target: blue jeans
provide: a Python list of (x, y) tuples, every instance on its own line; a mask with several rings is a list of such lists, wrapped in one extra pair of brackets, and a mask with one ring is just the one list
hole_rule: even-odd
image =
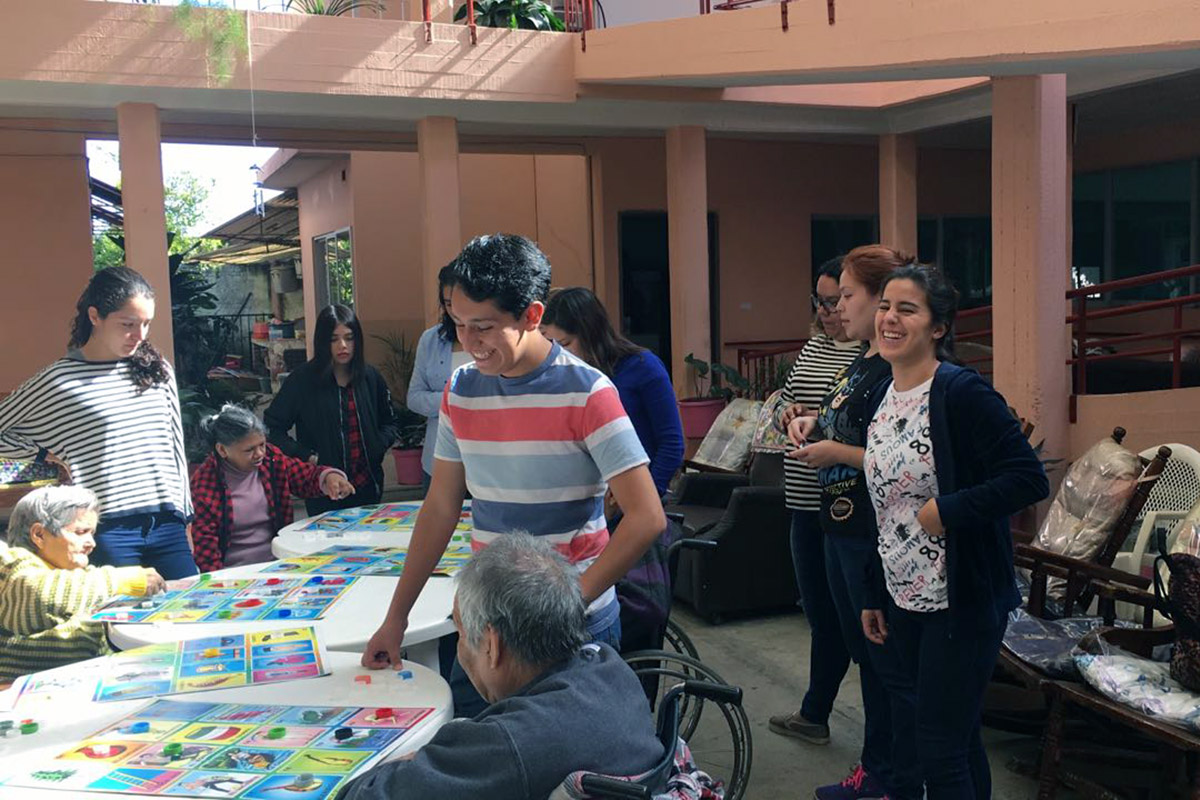
[(95, 537), (96, 546), (89, 559), (95, 565), (127, 566), (136, 565), (153, 568), (167, 581), (191, 576), (199, 573), (186, 538), (186, 526), (178, 515), (167, 513), (128, 515), (100, 520)]
[(896, 681), (888, 677), (896, 742), (908, 752), (896, 751), (897, 764), (902, 755), (917, 765), (916, 783), (898, 798), (921, 798), (921, 782), (923, 778), (927, 800), (986, 800), (991, 797), (991, 776), (980, 732), (983, 695), (992, 674), (1004, 634), (1004, 626), (979, 630), (955, 630), (951, 637), (947, 611), (919, 613), (899, 609), (889, 599), (887, 613), (889, 647), (893, 648), (899, 668)]
[[(477, 691), (455, 656), (448, 681), (451, 687), (455, 718), (473, 718), (487, 708), (489, 704)], [(590, 641), (605, 644), (619, 651), (621, 632), (619, 613), (610, 626), (592, 635)]]
[(791, 511), (791, 550), (797, 582), (811, 631), (809, 662), (809, 685), (800, 709), (803, 717), (810, 722), (827, 724), (835, 700), (850, 663), (850, 656), (830, 589), (826, 566), (824, 535), (819, 524), (819, 511)]
[(862, 633), (861, 614), (865, 606), (866, 588), (866, 569), (869, 560), (877, 557), (875, 537), (844, 535), (824, 537), (828, 583), (847, 650), (859, 667), (864, 713), (864, 742), (860, 761), (864, 769), (888, 788), (893, 789), (893, 732), (890, 700), (879, 672), (892, 670), (890, 647), (870, 646)]

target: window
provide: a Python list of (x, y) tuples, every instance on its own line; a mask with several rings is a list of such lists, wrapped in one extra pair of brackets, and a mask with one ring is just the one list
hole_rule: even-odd
[(313, 238), (314, 260), (318, 305), (322, 307), (331, 304), (354, 305), (354, 288), (351, 237), (350, 228), (345, 229)]
[(960, 293), (960, 308), (966, 309), (990, 305), (992, 293), (992, 241), (991, 220), (989, 216), (942, 216), (919, 218), (918, 223), (918, 258), (921, 262), (938, 265)]
[(856, 247), (878, 242), (878, 228), (876, 216), (848, 217), (818, 216), (814, 215), (811, 220), (811, 261), (813, 273), (827, 260), (847, 253)]
[[(1073, 178), (1073, 267), (1077, 286), (1150, 274), (1189, 265), (1197, 246), (1197, 233), (1192, 222), (1196, 184), (1192, 162), (1183, 161), (1132, 168), (1079, 174)], [(1115, 302), (1164, 298), (1190, 289), (1163, 283), (1124, 290), (1106, 296)]]

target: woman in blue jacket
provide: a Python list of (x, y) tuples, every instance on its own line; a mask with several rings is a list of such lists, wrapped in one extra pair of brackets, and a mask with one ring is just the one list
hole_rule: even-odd
[(980, 735), (981, 701), (999, 651), (1009, 612), (1021, 603), (1015, 584), (1009, 515), (1048, 496), (1046, 473), (1003, 398), (975, 372), (952, 364), (956, 292), (937, 271), (913, 265), (895, 271), (885, 282), (875, 321), (879, 352), (892, 366), (892, 380), (874, 392), (863, 465), (877, 518), (879, 557), (869, 574), (862, 630), (869, 641), (892, 649), (897, 672), (883, 676), (891, 696), (895, 760), (908, 760), (899, 749), (911, 746), (929, 800), (974, 800), (991, 796), (990, 774)]
[(431, 479), (439, 413), (445, 386), (454, 370), (472, 360), (457, 339), (455, 326), (448, 313), (450, 291), (446, 279), (450, 271), (448, 265), (439, 272), (438, 296), (442, 315), (441, 322), (423, 332), (419, 340), (415, 357), (413, 374), (407, 391), (406, 404), (409, 409), (427, 418), (422, 457), (423, 483), (427, 490)]

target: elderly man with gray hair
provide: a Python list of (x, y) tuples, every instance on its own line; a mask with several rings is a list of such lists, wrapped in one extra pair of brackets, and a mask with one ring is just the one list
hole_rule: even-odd
[(33, 490), (17, 503), (8, 522), (7, 545), (0, 545), (0, 682), (9, 682), (19, 676), (111, 652), (101, 624), (85, 620), (95, 606), (118, 594), (142, 596), (162, 591), (166, 585), (156, 570), (139, 567), (90, 566), (87, 558), (95, 546), (94, 536), (99, 512), (97, 497), (89, 490), (74, 486), (51, 486)]
[(635, 675), (615, 651), (603, 644), (587, 644), (585, 613), (578, 574), (550, 545), (525, 533), (501, 537), (474, 556), (460, 574), (453, 615), (459, 634), (458, 659), (473, 684), (490, 705), (475, 718), (450, 721), (412, 759), (383, 763), (349, 784), (340, 796), (344, 800), (399, 800), (403, 798), (488, 798), (492, 800), (544, 800), (572, 771), (583, 770), (613, 775), (636, 775), (651, 769), (663, 756), (662, 744), (656, 738), (646, 697)]

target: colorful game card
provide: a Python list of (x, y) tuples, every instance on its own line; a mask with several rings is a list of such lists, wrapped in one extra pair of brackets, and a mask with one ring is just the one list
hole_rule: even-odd
[[(212, 579), (206, 574), (186, 588), (167, 592), (149, 598), (119, 597), (102, 606), (90, 616), (91, 620), (121, 623), (151, 623), (163, 621), (178, 623), (221, 622), (244, 620), (301, 620), (321, 618), (355, 581), (352, 577), (262, 578)], [(221, 671), (217, 669), (199, 670), (196, 675)]]
[(271, 799), (280, 797), (322, 799), (331, 797), (347, 780), (371, 766), (402, 743), (412, 728), (431, 714), (432, 708), (385, 708), (282, 706), (204, 703), (157, 700), (82, 742), (66, 747), (54, 760), (29, 766), (6, 763), (3, 781), (10, 786), (170, 797)]
[[(421, 504), (412, 502), (379, 504), (328, 512), (306, 522), (298, 531), (337, 534), (352, 532), (383, 533), (413, 529)], [(473, 527), (469, 501), (464, 504), (456, 530), (469, 531)]]
[(20, 678), (14, 688), (15, 706), (24, 707), (40, 702), (76, 697), (82, 702), (107, 702), (309, 678), (328, 674), (321, 657), (321, 649), (313, 627), (302, 627), (154, 644)]
[[(325, 575), (350, 574), (360, 576), (398, 576), (403, 571), (408, 548), (337, 545), (309, 555), (279, 561), (263, 569), (264, 572), (311, 573)], [(435, 567), (433, 574), (452, 576), (458, 573), (473, 554), (469, 544), (464, 545), (452, 543), (446, 550)]]

